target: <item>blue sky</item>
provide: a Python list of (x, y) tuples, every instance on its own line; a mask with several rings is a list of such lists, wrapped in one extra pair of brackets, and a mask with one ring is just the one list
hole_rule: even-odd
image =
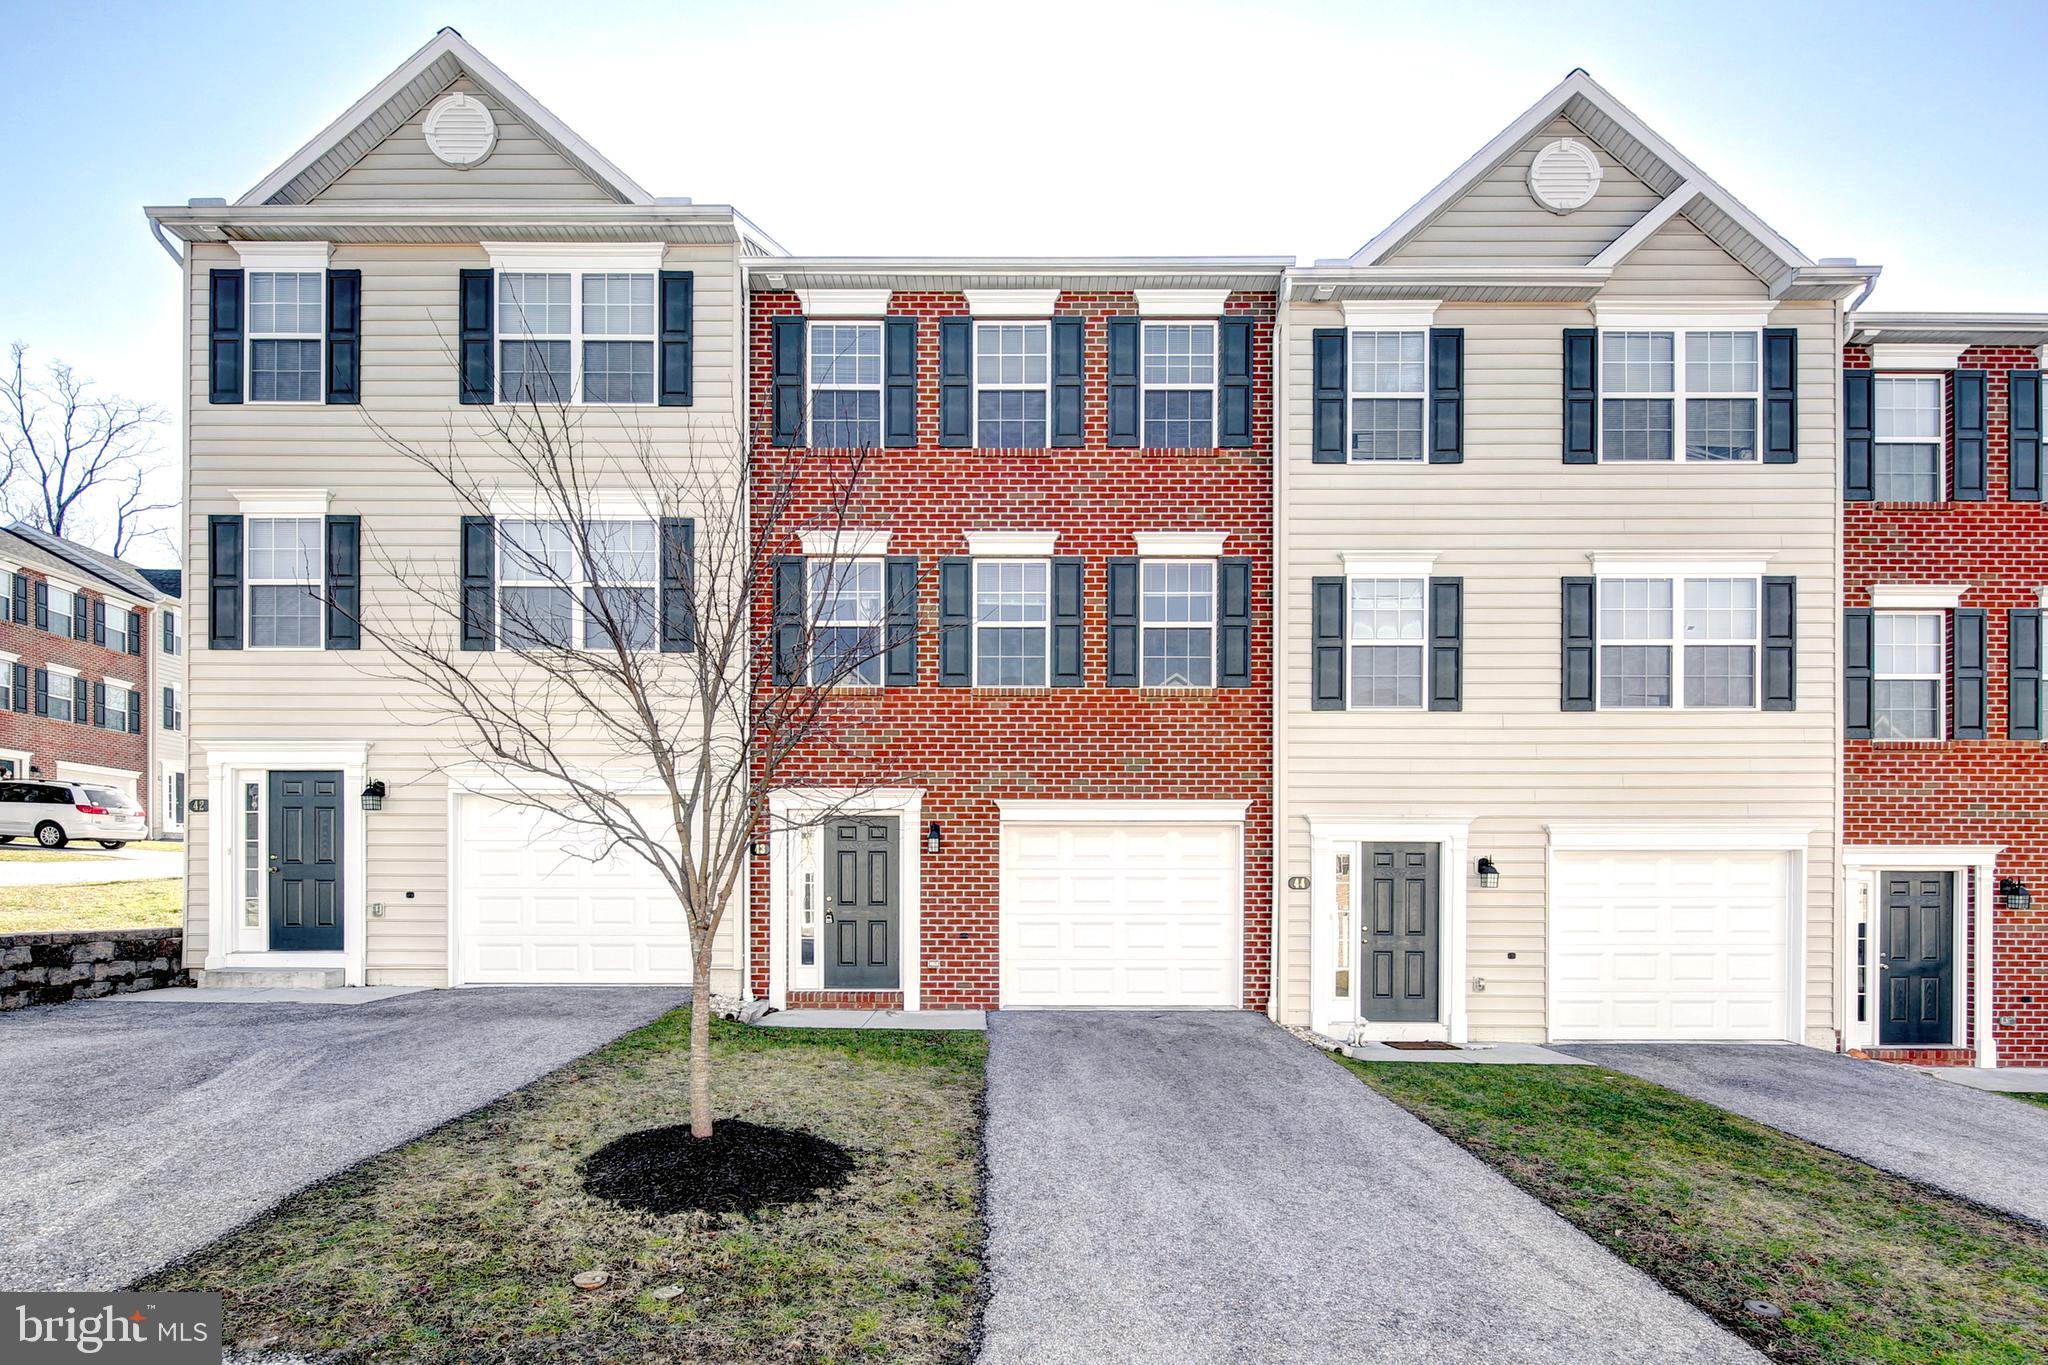
[(1305, 260), (1350, 253), (1576, 65), (1591, 73), (1810, 255), (1848, 255), (1886, 267), (1871, 307), (2048, 310), (2048, 265), (2040, 248), (2048, 188), (2035, 96), (2048, 50), (2048, 5), (1722, 4), (1713, 6), (1264, 3), (1239, 5), (1048, 0), (1024, 8), (921, 3), (460, 3), (23, 5), (7, 0), (9, 40), (0, 56), (8, 128), (0, 227), (0, 341), (25, 340), (121, 391), (174, 406), (178, 398), (175, 272), (147, 233), (140, 206), (243, 192), (446, 23), (454, 26), (653, 193), (736, 204), (795, 252), (1289, 253)]

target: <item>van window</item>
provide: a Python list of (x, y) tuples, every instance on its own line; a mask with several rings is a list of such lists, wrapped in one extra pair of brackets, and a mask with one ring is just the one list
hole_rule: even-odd
[(124, 809), (133, 808), (135, 803), (125, 793), (111, 789), (87, 787), (82, 789), (88, 804), (92, 804), (112, 809)]

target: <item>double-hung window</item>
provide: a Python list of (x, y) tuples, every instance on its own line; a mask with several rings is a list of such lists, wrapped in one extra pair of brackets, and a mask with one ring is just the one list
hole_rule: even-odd
[(323, 572), (321, 551), (323, 520), (317, 517), (251, 517), (247, 519), (248, 639), (251, 648), (319, 648), (324, 640), (320, 594)]
[(581, 276), (581, 296), (584, 402), (612, 404), (652, 404), (655, 400), (655, 275), (645, 273), (587, 273)]
[(162, 652), (168, 656), (175, 656), (180, 653), (181, 645), (176, 612), (168, 609), (159, 609), (162, 626)]
[(1753, 709), (1757, 704), (1757, 667), (1760, 622), (1759, 580), (1753, 577), (1618, 577), (1599, 580), (1600, 707), (1607, 709)]
[(656, 274), (646, 271), (544, 271), (507, 269), (497, 273), (500, 396), (504, 401), (543, 404), (647, 405), (655, 402)]
[(1423, 330), (1354, 330), (1349, 337), (1351, 422), (1351, 462), (1420, 462), (1424, 460), (1424, 395), (1427, 381), (1426, 334)]
[(879, 322), (811, 323), (809, 341), (811, 445), (815, 448), (862, 449), (877, 448), (882, 444), (883, 328)]
[(1349, 705), (1354, 708), (1421, 709), (1424, 705), (1424, 680), (1427, 580), (1417, 577), (1352, 577), (1348, 583)]
[(47, 590), (49, 630), (54, 634), (77, 637), (78, 633), (78, 622), (82, 614), (89, 611), (88, 599), (82, 594), (63, 588), (51, 583)]
[(1873, 676), (1872, 739), (1883, 740), (1929, 740), (1942, 738), (1946, 732), (1945, 704), (1946, 614), (1942, 612), (1882, 611), (1873, 616)]
[(79, 674), (52, 666), (46, 670), (47, 696), (47, 716), (52, 719), (64, 721), (89, 720), (90, 716), (74, 716), (74, 702)]
[(1873, 379), (1874, 495), (1878, 501), (1940, 502), (1944, 491), (1943, 448), (1945, 437), (1945, 406), (1944, 379), (1938, 375), (1916, 376), (1878, 376)]
[(1212, 560), (1142, 560), (1140, 584), (1141, 686), (1161, 688), (1205, 688), (1215, 685), (1216, 563)]
[(982, 448), (1045, 448), (1047, 444), (1047, 418), (1049, 398), (1049, 324), (1042, 322), (984, 322), (976, 324), (975, 375), (977, 418), (977, 445)]
[(137, 702), (137, 694), (126, 687), (108, 681), (105, 685), (105, 728), (117, 731), (126, 731), (130, 729), (130, 717)]
[(165, 731), (174, 732), (182, 729), (182, 713), (178, 692), (175, 687), (166, 686), (162, 690), (163, 713), (162, 720), (162, 727)]
[(573, 402), (573, 336), (572, 275), (564, 273), (506, 271), (498, 272), (501, 399), (509, 402), (553, 404)]
[(1215, 323), (1149, 322), (1142, 324), (1143, 446), (1155, 449), (1201, 449), (1215, 446), (1214, 421), (1217, 375), (1216, 346), (1217, 329)]
[(324, 271), (252, 271), (248, 272), (249, 396), (251, 402), (289, 402), (316, 403), (322, 400), (322, 359)]
[(621, 518), (585, 521), (581, 548), (569, 522), (510, 518), (499, 523), (499, 606), (501, 639), (511, 649), (612, 649), (621, 641), (628, 650), (647, 651), (657, 647), (659, 542), (652, 519)]
[(1606, 462), (1671, 462), (1680, 458), (1693, 463), (1758, 461), (1758, 418), (1761, 390), (1760, 333), (1753, 330), (1610, 330), (1601, 338), (1602, 460)]
[(109, 602), (104, 610), (105, 624), (105, 641), (106, 647), (117, 652), (127, 652), (129, 647), (128, 628), (130, 619), (128, 613)]
[(832, 558), (816, 560), (809, 567), (809, 597), (812, 615), (810, 671), (813, 684), (880, 685), (883, 675), (881, 639), (884, 611), (884, 561), (873, 558)]
[(975, 629), (974, 649), (975, 685), (985, 687), (1044, 687), (1048, 681), (1048, 645), (1050, 629), (1050, 562), (1043, 560), (977, 559), (974, 564)]
[(12, 710), (15, 698), (12, 690), (13, 682), (13, 665), (18, 662), (18, 656), (10, 653), (0, 652), (0, 711)]

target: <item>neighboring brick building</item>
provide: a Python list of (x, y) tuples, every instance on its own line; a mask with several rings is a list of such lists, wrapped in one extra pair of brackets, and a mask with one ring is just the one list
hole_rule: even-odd
[(65, 540), (18, 526), (0, 533), (0, 673), (0, 777), (35, 775), (106, 783), (132, 794), (156, 822), (157, 791), (147, 777), (152, 771), (151, 748), (159, 718), (153, 705), (151, 662), (165, 597), (133, 566)]
[(1845, 798), (1843, 836), (1849, 881), (1845, 1046), (1899, 1059), (1967, 1063), (1991, 1048), (1999, 1065), (2048, 1065), (2048, 906), (2037, 899), (2048, 893), (2048, 760), (2041, 745), (2041, 609), (2048, 582), (2040, 438), (2040, 347), (2048, 341), (2048, 316), (1859, 314), (1845, 360)]
[[(764, 696), (831, 649), (840, 628), (914, 631), (914, 657), (897, 650), (831, 699), (821, 733), (789, 765), (790, 788), (864, 787), (822, 822), (799, 790), (780, 804), (772, 858), (755, 862), (749, 952), (751, 993), (779, 1004), (949, 1008), (1079, 1004), (1267, 1007), (1271, 956), (1271, 353), (1279, 262), (911, 263), (850, 290), (834, 264), (781, 258), (751, 271), (751, 420), (756, 530), (777, 565), (756, 609)], [(830, 510), (855, 462), (848, 447), (863, 449), (846, 514)]]

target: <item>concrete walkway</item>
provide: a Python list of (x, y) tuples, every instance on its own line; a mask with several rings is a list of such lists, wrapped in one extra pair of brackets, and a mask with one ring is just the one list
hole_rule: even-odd
[(1983, 1068), (1958, 1066), (1923, 1068), (1925, 1074), (1940, 1080), (1978, 1090), (2014, 1094), (2035, 1094), (2048, 1095), (2048, 1067), (2014, 1068), (1999, 1067)]
[(14, 847), (34, 847), (31, 840), (18, 840), (15, 845), (0, 846), (0, 887), (15, 887), (94, 884), (182, 877), (186, 868), (184, 851), (133, 850), (103, 850), (97, 844), (74, 842), (65, 852), (88, 854), (71, 861), (33, 861), (8, 856)]
[(1914, 1068), (1864, 1061), (1794, 1045), (1687, 1044), (1586, 1044), (1563, 1049), (1613, 1069), (1647, 1079), (1887, 1171), (2048, 1225), (2048, 1111), (2007, 1097), (1943, 1083)]
[(1324, 1056), (1254, 1013), (1000, 1013), (991, 1016), (987, 1145), (991, 1285), (983, 1365), (1039, 1365), (1051, 1362), (1504, 1362), (1758, 1362), (1746, 1346)]
[(424, 991), (353, 1006), (191, 1003), (205, 991), (163, 991), (0, 1014), (0, 1076), (6, 1077), (0, 1120), (0, 1290), (113, 1290), (247, 1222), (296, 1190), (470, 1111), (617, 1037), (687, 999), (687, 992), (666, 988), (527, 988)]
[(853, 1010), (833, 1009), (796, 1009), (769, 1013), (756, 1021), (757, 1026), (787, 1028), (952, 1031), (982, 1031), (985, 1027), (985, 1013), (978, 1010)]

